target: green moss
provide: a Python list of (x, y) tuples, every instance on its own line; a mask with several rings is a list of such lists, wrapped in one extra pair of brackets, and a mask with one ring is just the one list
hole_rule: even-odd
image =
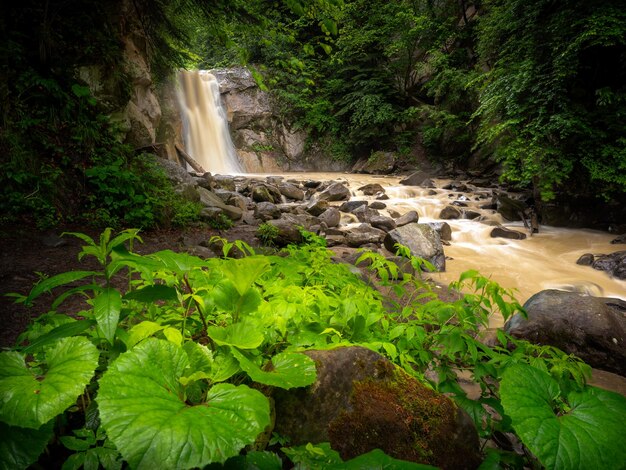
[(351, 399), (351, 409), (342, 412), (330, 425), (329, 432), (332, 447), (338, 451), (343, 459), (349, 459), (378, 448), (395, 458), (435, 465), (442, 465), (442, 455), (452, 452), (449, 437), (454, 433), (457, 409), (450, 399), (435, 392), (385, 361), (381, 361), (377, 375), (383, 380), (367, 380), (354, 383), (354, 390)]

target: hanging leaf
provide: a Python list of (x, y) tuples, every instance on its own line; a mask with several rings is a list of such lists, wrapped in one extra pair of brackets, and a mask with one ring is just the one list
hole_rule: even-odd
[(610, 469), (622, 469), (626, 458), (626, 447), (623, 440), (626, 435), (626, 398), (620, 395), (593, 387), (587, 387), (581, 392), (572, 392), (567, 395), (565, 403), (559, 403), (562, 399), (558, 384), (548, 373), (525, 364), (519, 364), (508, 367), (503, 375), (500, 388), (502, 404), (506, 413), (512, 419), (512, 424), (522, 441), (547, 469), (595, 468)]
[(115, 333), (119, 320), (121, 308), (121, 294), (116, 288), (106, 287), (94, 298), (94, 315), (98, 325), (98, 329), (111, 345), (114, 341)]
[(151, 303), (158, 300), (175, 301), (179, 298), (177, 292), (174, 287), (158, 284), (148, 285), (140, 289), (129, 292), (123, 296), (125, 300), (135, 300), (146, 303)]
[(257, 391), (244, 386), (236, 386), (229, 384), (218, 384), (208, 390), (205, 401), (194, 406), (187, 405), (179, 379), (190, 362), (183, 349), (167, 341), (150, 338), (119, 357), (101, 379), (98, 400), (102, 424), (108, 436), (132, 468), (142, 469), (202, 467), (212, 462), (224, 462), (227, 458), (238, 454), (243, 447), (254, 442), (258, 434), (270, 424), (269, 405), (267, 398)]
[(13, 426), (0, 422), (0, 469), (5, 470), (12, 470), (25, 469), (37, 461), (53, 434), (53, 420), (37, 429), (30, 429)]
[(38, 338), (20, 351), (24, 354), (28, 354), (50, 344), (55, 343), (60, 339), (78, 335), (97, 323), (93, 320), (73, 320), (68, 323), (63, 324), (53, 329), (47, 333)]
[(255, 382), (287, 389), (308, 386), (315, 382), (316, 378), (316, 369), (315, 362), (305, 354), (292, 352), (280, 353), (276, 355), (272, 358), (269, 371), (263, 370), (234, 347), (231, 351), (238, 361), (241, 367), (250, 377)]
[(250, 321), (246, 321), (223, 327), (212, 326), (207, 328), (207, 334), (216, 344), (224, 346), (234, 346), (240, 349), (252, 349), (256, 348), (262, 344), (264, 337), (262, 330), (256, 323)]
[(30, 305), (34, 299), (38, 297), (42, 294), (56, 287), (75, 282), (89, 276), (98, 275), (98, 273), (93, 271), (69, 271), (71, 272), (62, 273), (43, 280), (33, 287), (31, 291), (24, 301), (25, 305)]
[(83, 337), (63, 338), (53, 347), (46, 352), (47, 372), (41, 375), (39, 371), (28, 367), (22, 354), (15, 352), (0, 352), (0, 420), (12, 425), (36, 429), (64, 411), (73, 404), (89, 382), (98, 364), (98, 350), (89, 340)]

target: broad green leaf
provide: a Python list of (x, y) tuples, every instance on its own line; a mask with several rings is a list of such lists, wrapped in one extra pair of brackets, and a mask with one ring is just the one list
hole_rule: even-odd
[(267, 258), (254, 256), (240, 259), (229, 259), (221, 265), (222, 272), (234, 285), (240, 296), (244, 295), (261, 275), (270, 268), (270, 263)]
[(151, 303), (158, 300), (175, 301), (179, 298), (177, 292), (174, 287), (158, 284), (149, 285), (137, 290), (129, 292), (123, 296), (125, 300), (134, 300), (146, 303)]
[(241, 367), (250, 377), (253, 381), (264, 384), (279, 387), (285, 389), (308, 386), (315, 382), (316, 378), (316, 369), (315, 362), (310, 358), (304, 354), (291, 352), (279, 353), (272, 358), (267, 371), (263, 370), (239, 351), (235, 348), (231, 348), (232, 353), (237, 359)]
[(38, 460), (39, 456), (42, 452), (53, 435), (53, 420), (37, 429), (30, 429), (14, 426), (10, 426), (6, 423), (0, 422), (0, 470), (12, 470), (25, 469)]
[(157, 260), (163, 264), (163, 267), (172, 271), (177, 274), (184, 274), (196, 267), (202, 267), (206, 266), (206, 262), (199, 258), (185, 253), (179, 253), (169, 250), (162, 250), (151, 255), (152, 258)]
[(182, 335), (180, 331), (172, 327), (168, 327), (163, 330), (163, 334), (167, 340), (179, 346), (182, 344), (183, 339)]
[(33, 288), (25, 300), (24, 303), (28, 305), (43, 293), (60, 286), (72, 283), (89, 276), (98, 275), (98, 273), (93, 271), (69, 271), (71, 272), (62, 273), (43, 280), (33, 287)]
[(135, 325), (130, 329), (128, 337), (125, 342), (128, 349), (132, 348), (137, 344), (147, 338), (152, 336), (156, 333), (164, 329), (166, 326), (150, 321), (144, 321)]
[(220, 348), (214, 353), (205, 346), (192, 342), (187, 342), (182, 346), (188, 356), (190, 364), (188, 369), (185, 374), (190, 373), (191, 374), (180, 379), (181, 384), (188, 385), (191, 381), (206, 379), (214, 383), (225, 381), (241, 370), (238, 362), (230, 352), (229, 348)]
[(345, 462), (328, 466), (328, 470), (417, 470), (437, 470), (437, 468), (429, 465), (415, 463), (393, 458), (389, 456), (379, 449), (375, 449), (367, 453)]
[(232, 354), (228, 353), (221, 353), (215, 357), (211, 370), (212, 380), (214, 382), (222, 382), (228, 379), (241, 370), (238, 362)]
[(75, 336), (81, 333), (97, 323), (93, 320), (79, 320), (77, 321), (73, 321), (59, 326), (39, 337), (30, 344), (22, 349), (21, 350), (22, 354), (27, 354), (33, 351), (35, 351), (43, 347), (56, 342), (60, 339), (67, 337)]
[(63, 338), (46, 352), (47, 372), (42, 375), (27, 366), (23, 355), (16, 352), (0, 352), (0, 419), (8, 424), (36, 429), (64, 411), (75, 402), (91, 379), (98, 364), (98, 350), (90, 341), (82, 337)]
[(110, 287), (106, 287), (94, 298), (94, 312), (95, 318), (98, 324), (98, 329), (110, 343), (114, 343), (114, 338), (118, 323), (121, 309), (121, 294), (117, 289)]
[(513, 427), (522, 441), (541, 462), (548, 469), (594, 468), (611, 469), (622, 469), (626, 460), (626, 446), (623, 441), (626, 434), (626, 398), (620, 395), (593, 387), (587, 387), (581, 392), (571, 392), (566, 398), (567, 404), (562, 412), (557, 410), (564, 405), (556, 401), (561, 399), (557, 382), (547, 373), (525, 364), (516, 364), (507, 368), (503, 374), (500, 389), (502, 404), (506, 413), (511, 418)]
[(179, 379), (189, 363), (186, 353), (183, 349), (167, 341), (151, 338), (120, 356), (110, 367), (100, 381), (98, 401), (102, 423), (109, 437), (132, 468), (142, 469), (202, 467), (212, 462), (224, 462), (227, 458), (238, 454), (243, 447), (254, 442), (258, 434), (270, 424), (269, 405), (267, 398), (257, 391), (242, 385), (218, 384), (208, 390), (205, 402), (194, 406), (185, 403)]
[(216, 344), (224, 346), (234, 346), (240, 349), (252, 349), (256, 348), (262, 344), (264, 337), (262, 330), (256, 323), (250, 321), (246, 321), (223, 327), (212, 326), (207, 328), (207, 334)]

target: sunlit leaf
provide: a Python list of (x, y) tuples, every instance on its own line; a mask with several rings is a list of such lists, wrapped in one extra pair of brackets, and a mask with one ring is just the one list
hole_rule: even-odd
[(147, 340), (119, 357), (101, 379), (98, 400), (102, 423), (109, 437), (132, 468), (142, 469), (202, 467), (212, 462), (224, 462), (227, 458), (238, 454), (243, 447), (252, 443), (260, 432), (270, 423), (268, 399), (257, 391), (244, 386), (236, 386), (229, 384), (219, 384), (209, 389), (205, 401), (194, 406), (185, 403), (179, 378), (190, 363), (183, 349), (169, 342), (152, 338)]
[(98, 350), (90, 341), (82, 337), (63, 338), (45, 353), (47, 370), (45, 373), (28, 367), (22, 354), (15, 352), (0, 352), (0, 419), (8, 424), (36, 429), (64, 411), (75, 402), (77, 397), (81, 394), (93, 375), (98, 363)]

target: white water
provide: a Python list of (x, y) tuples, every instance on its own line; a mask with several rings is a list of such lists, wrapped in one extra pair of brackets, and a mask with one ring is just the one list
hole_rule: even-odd
[[(488, 190), (472, 187), (469, 193), (439, 189), (448, 181), (436, 180), (436, 194), (429, 194), (431, 189), (398, 185), (399, 178), (350, 174), (316, 173), (284, 174), (297, 179), (342, 180), (349, 185), (355, 200), (374, 200), (356, 189), (367, 183), (378, 183), (382, 185), (390, 199), (383, 201), (389, 209), (394, 209), (402, 214), (414, 209), (419, 213), (421, 223), (438, 220), (438, 215), (444, 207), (461, 196), (467, 198), (467, 208), (481, 213), (483, 221), (465, 220), (446, 220), (452, 229), (452, 242), (443, 248), (447, 258), (445, 272), (433, 274), (433, 278), (446, 284), (457, 279), (462, 272), (473, 269), (494, 280), (504, 287), (516, 290), (516, 299), (522, 303), (535, 293), (545, 289), (556, 289), (576, 291), (596, 296), (626, 298), (626, 282), (612, 278), (607, 273), (576, 264), (577, 259), (584, 253), (607, 254), (625, 249), (621, 246), (609, 243), (616, 236), (598, 231), (540, 226), (540, 232), (523, 240), (513, 240), (489, 237), (495, 223), (529, 234), (521, 222), (513, 223), (504, 221), (498, 213), (477, 207), (491, 201), (487, 199), (475, 200), (482, 194), (487, 194)], [(380, 212), (386, 215), (387, 209)]]
[(179, 101), (184, 123), (184, 138), (186, 151), (202, 166), (204, 170), (216, 174), (239, 174), (244, 172), (240, 163), (229, 133), (227, 117), (221, 98), (218, 82), (214, 76), (206, 71), (183, 71), (179, 72), (178, 78), (180, 86)]

